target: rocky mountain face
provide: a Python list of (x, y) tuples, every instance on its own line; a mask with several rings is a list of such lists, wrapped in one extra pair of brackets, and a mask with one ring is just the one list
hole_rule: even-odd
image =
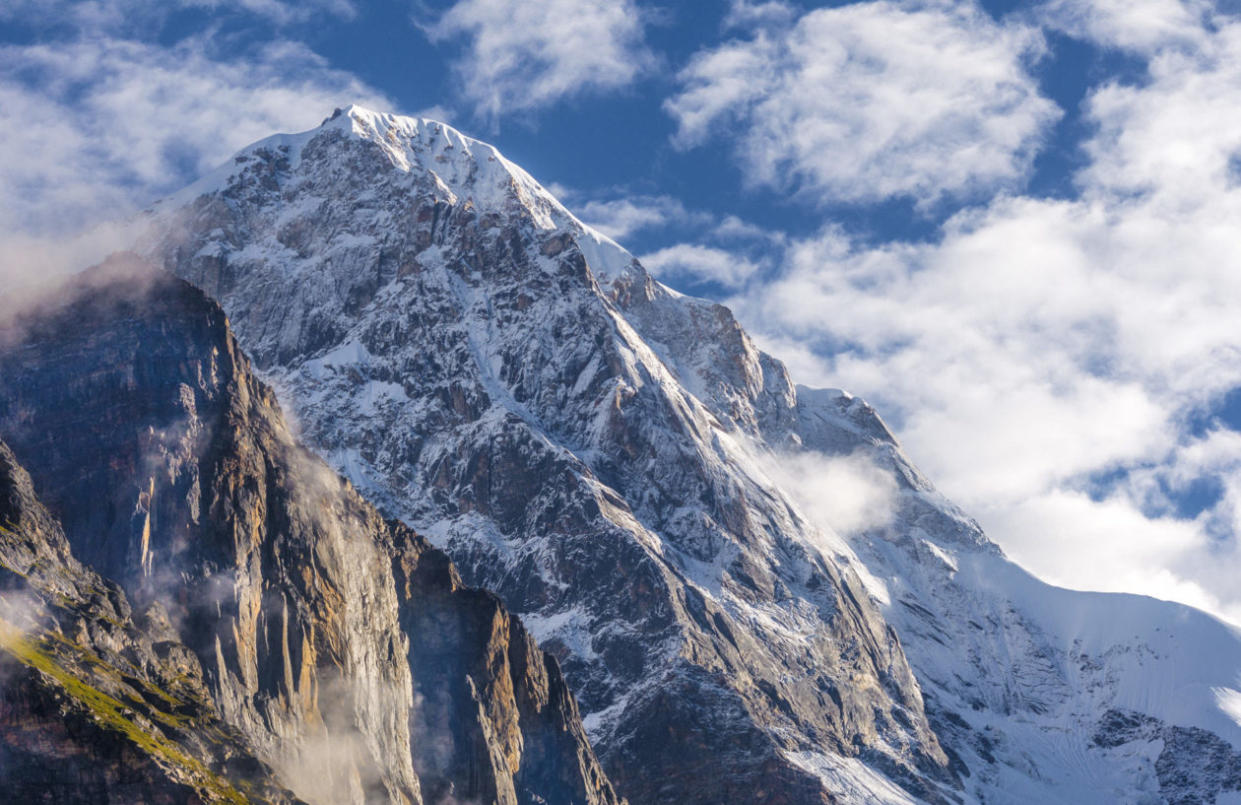
[[(877, 768), (933, 801), (959, 784), (926, 718), (919, 689), (900, 646), (853, 571), (800, 538), (804, 527), (783, 500), (747, 471), (750, 456), (735, 421), (757, 422), (762, 406), (790, 417), (794, 401), (777, 379), (749, 388), (726, 419), (680, 382), (667, 345), (643, 337), (623, 311), (650, 296), (650, 327), (659, 326), (653, 299), (669, 295), (613, 244), (593, 238), (531, 179), (490, 148), (438, 125), (353, 110), (308, 134), (264, 141), (185, 196), (170, 237), (151, 248), (174, 271), (221, 300), (245, 348), (294, 407), (304, 437), (390, 513), (417, 527), (451, 555), (469, 582), (496, 591), (561, 661), (608, 773), (634, 802), (732, 802), (755, 796), (767, 802), (828, 802), (836, 795), (818, 768), (840, 763), (839, 775)], [(686, 304), (707, 326), (730, 333), (723, 362), (705, 359), (704, 370), (739, 375), (756, 370), (761, 358), (748, 344), (725, 310)]]
[[(620, 791), (636, 803), (810, 802), (1208, 802), (1236, 787), (1235, 752), (1241, 745), (1241, 641), (1234, 630), (1193, 610), (1145, 599), (1058, 591), (1022, 573), (911, 465), (873, 409), (843, 392), (796, 387), (780, 362), (758, 350), (724, 307), (682, 296), (654, 281), (628, 253), (581, 224), (528, 175), (491, 148), (436, 123), (382, 115), (353, 107), (309, 132), (265, 139), (152, 212), (155, 234), (141, 250), (221, 301), (243, 345), (298, 419), (303, 438), (389, 514), (418, 529), (453, 558), (467, 582), (493, 589), (562, 665), (599, 756)], [(887, 497), (887, 517), (845, 528), (819, 514), (816, 499), (846, 494), (830, 487), (804, 491), (823, 461), (861, 466)]]
[(28, 476), (7, 446), (0, 441), (0, 783), (9, 802), (94, 803), (104, 801), (167, 803), (196, 801), (301, 803), (278, 784), (271, 768), (256, 759), (244, 736), (220, 720), (203, 681), (202, 669), (193, 653), (177, 640), (159, 604), (135, 614), (122, 590), (75, 561), (59, 524), (38, 501)]
[[(126, 685), (162, 684), (167, 676), (147, 653), (170, 652), (199, 707), (246, 747), (253, 765), (309, 803), (380, 802), (613, 803), (618, 802), (586, 739), (574, 701), (556, 664), (494, 596), (466, 587), (450, 561), (405, 525), (385, 520), (346, 482), (294, 442), (270, 389), (254, 378), (220, 308), (194, 287), (123, 255), (85, 274), (41, 309), (25, 313), (0, 331), (0, 431), (51, 513), (63, 524), (63, 538), (38, 508), (5, 526), (34, 551), (55, 554), (64, 570), (21, 559), (5, 565), (20, 576), (36, 565), (55, 591), (90, 576), (83, 597), (100, 602), (96, 620), (125, 622), (129, 601), (159, 628), (150, 636), (112, 633), (106, 646), (143, 670)], [(113, 788), (111, 779), (88, 779), (88, 801), (189, 801), (156, 787), (165, 781), (153, 769), (148, 789)], [(50, 703), (38, 714), (10, 711), (58, 752)], [(80, 664), (77, 648), (57, 653), (45, 671), (58, 679)], [(27, 645), (49, 652), (45, 638), (25, 636), (3, 646), (21, 665)], [(102, 755), (97, 775), (119, 751), (89, 741)], [(118, 584), (104, 583), (69, 557), (69, 553)], [(255, 800), (283, 801), (258, 790)]]

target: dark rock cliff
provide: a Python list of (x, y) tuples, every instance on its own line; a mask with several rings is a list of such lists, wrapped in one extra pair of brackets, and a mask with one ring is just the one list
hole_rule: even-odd
[(558, 670), (494, 598), (463, 587), (448, 561), (408, 529), (384, 520), (347, 484), (293, 441), (270, 390), (253, 378), (219, 308), (194, 287), (122, 257), (84, 275), (53, 304), (10, 323), (0, 343), (0, 428), (51, 511), (61, 520), (75, 556), (118, 583), (139, 607), (158, 606), (203, 669), (203, 684), (222, 715), (302, 798), (319, 802), (615, 802), (615, 796), (593, 755)]

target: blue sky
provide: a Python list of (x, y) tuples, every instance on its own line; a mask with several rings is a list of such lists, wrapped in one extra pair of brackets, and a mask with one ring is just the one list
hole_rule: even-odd
[(672, 287), (725, 301), (766, 349), (785, 359), (800, 382), (849, 388), (876, 403), (918, 464), (1013, 556), (1051, 581), (1086, 588), (1142, 592), (1188, 602), (1240, 621), (1241, 425), (1241, 27), (1232, 4), (1192, 0), (745, 2), (656, 3), (643, 0), (387, 0), (178, 0), (8, 0), (0, 14), (0, 278), (16, 276), (14, 266), (71, 265), (116, 240), (106, 223), (184, 185), (237, 149), (272, 132), (307, 129), (347, 102), (435, 117), (496, 145), (561, 197), (580, 217), (617, 238)]

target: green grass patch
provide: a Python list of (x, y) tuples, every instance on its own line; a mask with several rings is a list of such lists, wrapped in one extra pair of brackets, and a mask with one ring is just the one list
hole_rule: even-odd
[[(201, 761), (186, 754), (163, 734), (144, 729), (126, 714), (127, 707), (115, 698), (91, 686), (60, 665), (53, 654), (51, 642), (33, 640), (11, 624), (0, 618), (0, 648), (20, 662), (50, 678), (72, 698), (90, 711), (98, 722), (106, 728), (119, 733), (154, 758), (186, 770), (199, 786), (215, 801), (243, 805), (249, 801), (229, 782), (206, 767)], [(156, 709), (154, 714), (157, 718), (162, 715), (172, 722), (179, 717), (162, 713)]]

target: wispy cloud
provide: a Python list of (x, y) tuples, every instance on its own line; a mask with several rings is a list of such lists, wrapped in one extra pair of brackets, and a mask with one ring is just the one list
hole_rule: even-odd
[[(736, 133), (736, 153), (750, 182), (782, 189), (799, 188), (811, 199), (871, 202), (906, 195), (927, 203), (948, 195), (979, 193), (1017, 184), (1024, 176), (1047, 128), (1059, 117), (1059, 109), (1041, 94), (1027, 66), (1041, 54), (1044, 42), (1036, 28), (998, 24), (971, 3), (922, 3), (865, 2), (809, 12), (791, 25), (761, 25), (751, 39), (731, 41), (698, 53), (679, 75), (680, 91), (664, 105), (678, 125), (674, 143), (687, 148)], [(732, 13), (778, 20), (784, 6), (740, 4)]]
[(751, 2), (747, 0), (732, 0), (729, 10), (724, 19), (723, 24), (725, 29), (750, 29), (756, 26), (785, 24), (795, 19), (797, 15), (795, 8), (788, 3), (777, 0), (768, 0), (764, 2)]
[(634, 194), (607, 200), (590, 200), (575, 206), (575, 212), (581, 220), (609, 237), (619, 241), (637, 232), (683, 226), (709, 218), (701, 213), (691, 212), (678, 200), (666, 195), (653, 196)]
[(681, 243), (639, 256), (641, 263), (665, 281), (685, 280), (714, 282), (726, 288), (734, 289), (742, 286), (761, 269), (758, 264), (734, 252), (704, 245)]
[(356, 16), (357, 10), (352, 0), (89, 0), (8, 0), (0, 9), (0, 19), (20, 19), (24, 24), (51, 29), (62, 29), (67, 25), (94, 32), (108, 31), (114, 33), (155, 30), (166, 22), (170, 15), (187, 10), (200, 10), (220, 14), (235, 13), (283, 25), (307, 22), (323, 14), (348, 19)]
[(897, 486), (892, 474), (879, 467), (865, 451), (859, 451), (848, 455), (830, 456), (809, 452), (775, 455), (766, 464), (766, 469), (774, 475), (782, 490), (789, 494), (802, 512), (818, 527), (827, 528), (842, 536), (853, 536), (870, 529), (880, 528), (891, 522), (896, 506)]
[(653, 57), (644, 42), (644, 15), (633, 0), (547, 0), (537, 3), (520, 0), (461, 0), (424, 28), (434, 42), (463, 38), (467, 45), (452, 65), (463, 95), (480, 118), (496, 123), (502, 116), (547, 107), (563, 99), (616, 90), (629, 85), (653, 64)]
[(1146, 53), (1151, 53), (1168, 46), (1191, 47), (1203, 41), (1206, 32), (1203, 22), (1212, 15), (1213, 4), (1204, 0), (1088, 0), (1049, 0), (1036, 8), (1036, 14), (1041, 24), (1076, 37), (1090, 40), (1104, 46)]

